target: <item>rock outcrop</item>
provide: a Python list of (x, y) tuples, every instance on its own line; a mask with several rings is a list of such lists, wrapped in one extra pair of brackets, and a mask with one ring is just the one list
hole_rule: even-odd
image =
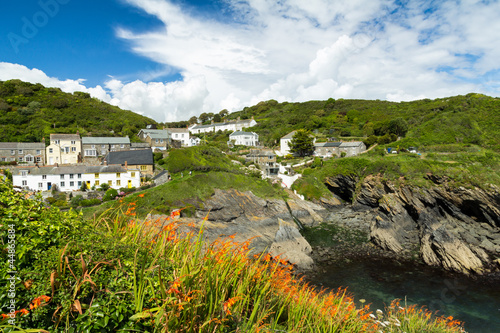
[(444, 178), (428, 175), (428, 179), (433, 181), (434, 185), (429, 188), (402, 185), (397, 186), (376, 176), (366, 177), (361, 183), (353, 177), (343, 176), (330, 177), (325, 181), (334, 195), (343, 200), (353, 200), (349, 209), (355, 212), (365, 212), (364, 218), (365, 228), (369, 228), (372, 242), (385, 250), (400, 254), (418, 252), (425, 263), (434, 266), (440, 266), (444, 269), (468, 274), (475, 273), (479, 274), (499, 270), (500, 246), (500, 193), (498, 188), (491, 186), (491, 191), (475, 188), (453, 187), (453, 183)]
[(251, 239), (250, 247), (253, 254), (259, 254), (266, 251), (273, 256), (278, 256), (294, 264), (300, 270), (308, 270), (312, 268), (314, 263), (310, 256), (311, 252), (311, 247), (298, 231), (297, 219), (303, 224), (310, 226), (317, 224), (323, 221), (328, 213), (326, 209), (316, 204), (298, 199), (290, 199), (286, 202), (281, 199), (262, 199), (249, 192), (242, 192), (234, 190), (215, 190), (215, 194), (203, 203), (203, 207), (196, 211), (196, 218), (191, 219), (183, 218), (186, 222), (192, 222), (199, 230), (203, 222), (203, 234), (206, 240), (213, 241), (218, 238), (233, 235), (236, 242), (243, 242)]

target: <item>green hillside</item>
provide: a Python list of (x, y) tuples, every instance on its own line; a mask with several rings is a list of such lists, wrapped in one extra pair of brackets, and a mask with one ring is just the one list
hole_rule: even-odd
[(16, 80), (0, 81), (0, 142), (12, 141), (25, 142), (40, 142), (44, 136), (48, 139), (49, 133), (75, 133), (78, 129), (81, 135), (106, 136), (129, 136), (132, 140), (139, 130), (149, 124), (157, 124), (154, 120), (140, 115), (131, 111), (127, 111), (90, 97), (89, 93), (77, 92), (72, 94), (63, 92), (58, 88), (47, 88), (40, 84), (33, 84)]
[(279, 138), (294, 130), (302, 128), (312, 131), (320, 138), (333, 137), (337, 139), (355, 137), (365, 139), (373, 135), (380, 137), (392, 133), (401, 136), (406, 136), (405, 144), (418, 146), (427, 145), (464, 143), (499, 149), (500, 143), (500, 99), (472, 93), (465, 96), (457, 96), (432, 100), (428, 99), (406, 102), (392, 102), (376, 100), (360, 100), (330, 99), (326, 101), (312, 101), (301, 103), (279, 103), (273, 100), (267, 101), (231, 114), (230, 118), (240, 117), (243, 119), (253, 117), (259, 124), (251, 129), (259, 134), (261, 141), (268, 145), (279, 145)]

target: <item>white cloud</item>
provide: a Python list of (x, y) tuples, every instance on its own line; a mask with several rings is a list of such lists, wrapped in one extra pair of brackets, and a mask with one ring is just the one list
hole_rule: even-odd
[[(16, 77), (58, 87), (66, 91), (81, 90), (126, 109), (130, 109), (161, 121), (186, 120), (203, 112), (217, 112), (222, 109), (236, 110), (269, 99), (294, 102), (314, 99), (345, 98), (386, 99), (395, 101), (450, 96), (474, 91), (496, 96), (500, 95), (498, 81), (500, 50), (497, 33), (500, 29), (500, 3), (496, 1), (412, 1), (402, 7), (389, 0), (310, 0), (306, 2), (299, 0), (224, 0), (232, 16), (223, 21), (180, 5), (178, 1), (160, 0), (124, 0), (130, 4), (163, 21), (164, 28), (140, 33), (124, 27), (116, 30), (117, 37), (129, 42), (134, 53), (158, 63), (158, 69), (131, 82), (112, 78), (101, 87), (86, 88), (82, 79), (61, 81), (35, 69), (30, 70), (20, 65), (4, 64), (0, 67), (0, 79)], [(183, 78), (178, 82), (143, 82), (173, 69), (178, 69)]]

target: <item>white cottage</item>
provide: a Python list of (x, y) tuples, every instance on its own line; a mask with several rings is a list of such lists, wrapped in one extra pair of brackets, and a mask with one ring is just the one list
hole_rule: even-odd
[(24, 167), (19, 167), (12, 170), (13, 181), (13, 185), (37, 191), (42, 191), (51, 190), (55, 184), (60, 191), (75, 191), (80, 189), (84, 182), (87, 188), (98, 187), (106, 183), (112, 188), (118, 189), (124, 187), (140, 187), (140, 170), (126, 169), (120, 165), (82, 166), (83, 165), (69, 166), (60, 166), (56, 165), (41, 167), (36, 166)]
[(253, 146), (257, 146), (258, 144), (258, 134), (257, 134), (253, 132), (235, 131), (229, 135), (229, 140), (233, 142), (236, 145)]

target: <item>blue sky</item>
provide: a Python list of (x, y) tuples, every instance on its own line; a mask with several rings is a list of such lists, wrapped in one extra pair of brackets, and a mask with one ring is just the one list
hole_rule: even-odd
[(500, 37), (500, 1), (452, 0), (435, 1), (347, 0), (207, 0), (26, 0), (21, 1), (3, 1), (0, 6), (0, 80), (16, 78), (62, 88), (66, 92), (85, 91), (102, 100), (162, 121), (186, 120), (203, 112), (217, 112), (225, 108), (232, 111), (270, 99), (289, 102), (334, 98), (360, 98), (398, 101), (442, 97), (477, 92), (500, 97)]

